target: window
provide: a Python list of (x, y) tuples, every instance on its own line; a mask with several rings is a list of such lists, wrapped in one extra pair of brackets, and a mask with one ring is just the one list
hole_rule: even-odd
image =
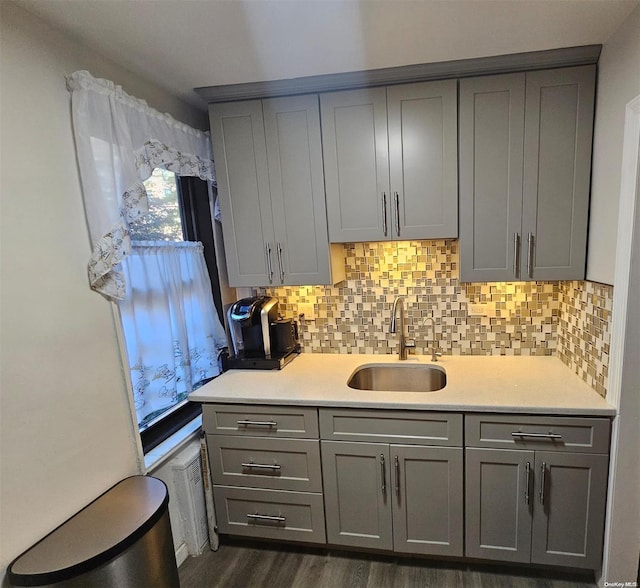
[(160, 168), (155, 168), (151, 177), (144, 182), (149, 202), (149, 213), (129, 226), (131, 241), (184, 241), (184, 235), (178, 192), (178, 179), (173, 172)]
[[(217, 372), (211, 366), (211, 348), (204, 362), (198, 363), (202, 358), (200, 350), (177, 348), (169, 333), (175, 325), (164, 325), (175, 321), (175, 311), (156, 313), (155, 309), (163, 306), (163, 301), (157, 302), (157, 287), (152, 290), (133, 286), (137, 279), (132, 279), (132, 303), (124, 302), (120, 306), (130, 366), (140, 435), (146, 453), (200, 413), (199, 404), (189, 402), (187, 398), (189, 392), (209, 380)], [(130, 272), (140, 271), (143, 245), (150, 245), (165, 251), (159, 255), (159, 264), (173, 254), (181, 255), (189, 241), (200, 241), (203, 246), (200, 263), (204, 254), (214, 302), (209, 299), (207, 308), (212, 308), (217, 320), (221, 319), (222, 308), (215, 253), (207, 182), (191, 177), (180, 178), (168, 170), (157, 168), (145, 183), (149, 202), (149, 213), (129, 226), (134, 251), (127, 262)], [(190, 294), (192, 276), (184, 274), (185, 305), (191, 313), (197, 313), (184, 323), (198, 330), (200, 322), (206, 322), (202, 305)], [(169, 362), (162, 364), (167, 355), (157, 361), (149, 356), (153, 351), (152, 346), (142, 342), (153, 341), (154, 337), (163, 337), (165, 355), (169, 346), (174, 345)], [(154, 402), (148, 402), (149, 392), (153, 388)], [(166, 249), (159, 242), (166, 243)]]

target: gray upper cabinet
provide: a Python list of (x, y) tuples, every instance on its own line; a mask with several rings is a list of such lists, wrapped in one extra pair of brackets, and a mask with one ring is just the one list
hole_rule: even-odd
[(455, 80), (394, 86), (387, 88), (387, 105), (389, 144), (389, 160), (392, 214), (394, 225), (391, 230), (395, 239), (454, 238), (458, 235), (457, 119), (457, 84)]
[(495, 281), (584, 279), (585, 266), (595, 85), (595, 66), (582, 66), (573, 68), (465, 79), (460, 82), (460, 275), (462, 281)]
[(361, 90), (336, 92), (321, 95), (322, 126), (329, 235), (331, 242), (347, 242), (457, 237), (457, 81), (449, 80)]
[(322, 133), (329, 237), (332, 242), (374, 241), (390, 237), (390, 205), (386, 103), (386, 93), (384, 88), (371, 89), (321, 94)]
[(462, 281), (513, 281), (517, 273), (516, 265), (519, 234), (521, 230), (522, 198), (524, 115), (524, 98), (525, 78), (524, 73), (460, 80), (460, 275)]
[(585, 275), (594, 105), (595, 81), (595, 66), (527, 73), (526, 92), (522, 237), (523, 247), (522, 279), (545, 280), (561, 280), (583, 279)]
[(343, 278), (344, 268), (336, 263), (336, 273), (332, 275), (331, 253), (327, 233), (318, 102), (317, 96), (297, 96), (269, 100), (209, 105), (214, 156), (216, 164), (226, 257), (230, 286), (252, 286), (322, 284), (334, 283)]
[(219, 201), (223, 222), (223, 232), (228, 274), (230, 285), (237, 286), (264, 285), (269, 283), (268, 265), (274, 263), (273, 251), (274, 239), (262, 106), (261, 100), (248, 102), (212, 105), (209, 108), (212, 140), (219, 194)]

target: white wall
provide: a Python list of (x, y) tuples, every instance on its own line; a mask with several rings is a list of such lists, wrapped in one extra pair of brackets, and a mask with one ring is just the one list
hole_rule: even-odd
[(622, 153), (625, 111), (626, 104), (640, 94), (640, 6), (633, 11), (603, 48), (598, 69), (598, 89), (594, 135), (591, 202), (587, 271), (587, 280), (614, 284), (614, 275)]
[(72, 135), (69, 97), (64, 76), (82, 68), (122, 85), (128, 93), (147, 100), (151, 106), (202, 129), (206, 117), (167, 94), (46, 27), (42, 22), (9, 2), (0, 2), (1, 247), (2, 261), (1, 287), (0, 524), (0, 580), (9, 561), (123, 477), (139, 472), (138, 439), (132, 423), (127, 392), (125, 387), (110, 304), (88, 288), (86, 265), (90, 251)]

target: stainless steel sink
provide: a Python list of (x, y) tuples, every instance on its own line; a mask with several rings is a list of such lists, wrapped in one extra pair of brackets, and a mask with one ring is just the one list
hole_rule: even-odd
[(446, 384), (446, 373), (444, 369), (434, 365), (388, 364), (368, 364), (360, 367), (352, 374), (347, 383), (349, 387), (362, 390), (381, 391), (426, 392), (441, 390)]

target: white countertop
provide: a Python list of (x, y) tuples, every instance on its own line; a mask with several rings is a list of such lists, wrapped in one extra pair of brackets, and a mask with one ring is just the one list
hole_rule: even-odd
[(396, 355), (349, 355), (303, 353), (281, 370), (230, 370), (190, 394), (190, 400), (200, 402), (239, 403), (399, 409), (415, 410), (468, 411), (597, 416), (614, 416), (616, 410), (568, 368), (557, 357), (469, 356), (442, 356), (436, 364), (446, 370), (447, 385), (440, 391), (412, 393), (356, 390), (347, 386), (348, 377), (361, 365), (387, 363), (418, 364), (431, 363), (430, 356), (410, 356), (408, 360), (400, 362)]

